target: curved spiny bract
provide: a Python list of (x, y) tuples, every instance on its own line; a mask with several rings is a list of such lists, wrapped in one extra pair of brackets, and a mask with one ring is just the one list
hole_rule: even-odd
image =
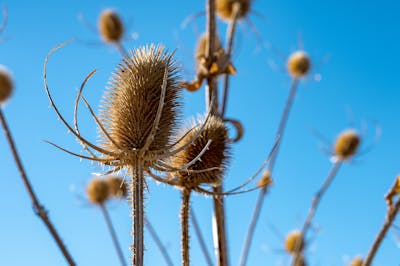
[(246, 16), (250, 10), (251, 4), (251, 0), (216, 0), (216, 12), (218, 16), (222, 19), (229, 21), (233, 20), (234, 18), (234, 3), (238, 3), (240, 7), (240, 12), (239, 10), (238, 18), (240, 19)]
[[(104, 149), (124, 155), (124, 165), (132, 165), (138, 151), (142, 151), (143, 160), (149, 168), (155, 161), (152, 151), (165, 149), (171, 142), (171, 137), (176, 131), (178, 119), (180, 118), (181, 94), (179, 86), (178, 69), (171, 54), (166, 53), (162, 47), (152, 45), (143, 47), (132, 52), (129, 58), (125, 57), (109, 83), (108, 90), (104, 96), (99, 119), (111, 138), (101, 134), (101, 143)], [(160, 106), (162, 110), (158, 125), (154, 132), (152, 141), (148, 147), (145, 146), (154, 125), (158, 110)], [(167, 77), (164, 102), (160, 104), (162, 93), (162, 88), (165, 71), (167, 71)]]

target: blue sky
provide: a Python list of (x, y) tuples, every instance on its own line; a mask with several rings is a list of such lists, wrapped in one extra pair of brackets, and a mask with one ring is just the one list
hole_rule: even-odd
[[(298, 34), (302, 36), (305, 48), (316, 65), (312, 72), (322, 74), (321, 82), (315, 82), (310, 78), (301, 82), (291, 114), (274, 174), (275, 183), (266, 200), (255, 235), (248, 265), (287, 265), (290, 259), (282, 252), (283, 242), (281, 236), (302, 225), (313, 195), (324, 180), (331, 166), (329, 158), (317, 148), (321, 142), (310, 132), (315, 128), (333, 141), (338, 133), (354, 124), (358, 130), (365, 119), (369, 131), (363, 137), (364, 147), (373, 141), (375, 121), (382, 127), (382, 136), (373, 149), (342, 168), (323, 201), (314, 221), (318, 230), (311, 234), (313, 240), (307, 251), (311, 265), (345, 265), (351, 256), (366, 254), (385, 216), (386, 206), (383, 197), (399, 171), (400, 134), (398, 101), (400, 96), (397, 72), (400, 56), (398, 52), (400, 3), (394, 0), (372, 1), (259, 1), (254, 2), (253, 9), (265, 16), (264, 20), (251, 13), (249, 17), (257, 28), (264, 41), (287, 55), (299, 47)], [(79, 265), (118, 265), (118, 261), (100, 211), (83, 202), (84, 189), (93, 172), (101, 171), (100, 167), (58, 151), (41, 140), (48, 139), (80, 153), (81, 149), (49, 107), (42, 80), (44, 58), (52, 47), (71, 38), (80, 40), (56, 52), (49, 63), (48, 78), (56, 103), (71, 122), (75, 92), (84, 78), (94, 67), (99, 70), (86, 88), (87, 97), (96, 111), (107, 81), (121, 56), (112, 47), (101, 45), (87, 45), (88, 41), (99, 43), (99, 36), (79, 21), (79, 13), (95, 25), (100, 12), (106, 8), (116, 8), (127, 24), (128, 34), (136, 33), (140, 38), (123, 42), (126, 48), (131, 49), (147, 43), (163, 43), (170, 51), (178, 48), (176, 58), (184, 67), (184, 77), (192, 78), (194, 71), (192, 53), (195, 42), (204, 27), (204, 17), (197, 18), (193, 25), (181, 30), (180, 25), (188, 15), (204, 10), (204, 1), (43, 1), (33, 4), (29, 1), (3, 1), (9, 12), (9, 24), (2, 36), (8, 40), (0, 45), (0, 62), (13, 72), (16, 88), (12, 99), (3, 108), (29, 176), (35, 189)], [(258, 167), (273, 144), (274, 136), (290, 85), (290, 78), (285, 72), (269, 67), (272, 60), (283, 69), (285, 62), (268, 48), (256, 52), (257, 40), (244, 22), (236, 39), (234, 62), (238, 72), (232, 79), (227, 115), (240, 120), (245, 128), (244, 138), (234, 148), (231, 167), (226, 177), (226, 188), (237, 186)], [(23, 187), (3, 134), (0, 134), (0, 179), (2, 190), (0, 197), (1, 218), (0, 223), (0, 265), (65, 265), (64, 260), (41, 222), (33, 213), (29, 199)], [(179, 208), (180, 196), (177, 190), (150, 182), (145, 211), (165, 243), (176, 265), (180, 264)], [(237, 264), (257, 192), (226, 198), (231, 265)], [(111, 213), (127, 259), (129, 252), (131, 223), (127, 203), (109, 203)], [(375, 265), (397, 265), (400, 260), (397, 238), (400, 232), (391, 230), (377, 255)], [(192, 202), (211, 251), (211, 199), (195, 195)], [(185, 120), (204, 112), (204, 89), (192, 94), (185, 93)], [(146, 265), (164, 265), (162, 258), (151, 239), (146, 235)], [(96, 140), (97, 132), (88, 112), (82, 108), (80, 115), (83, 134), (92, 140)], [(192, 265), (206, 265), (194, 235), (191, 242)], [(220, 36), (225, 36), (226, 25), (221, 21), (219, 28)], [(348, 110), (353, 113), (354, 118), (350, 118)]]

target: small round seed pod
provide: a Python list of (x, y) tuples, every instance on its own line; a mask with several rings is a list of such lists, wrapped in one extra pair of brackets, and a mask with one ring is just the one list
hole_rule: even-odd
[(362, 266), (363, 264), (363, 259), (361, 257), (357, 257), (353, 259), (349, 265), (350, 266)]
[(111, 177), (107, 177), (106, 180), (108, 187), (110, 196), (112, 196), (116, 198), (122, 198), (126, 197), (128, 189), (127, 191), (127, 187), (126, 184), (123, 179), (123, 178), (116, 176), (109, 176)]
[(13, 84), (10, 73), (5, 68), (1, 67), (0, 68), (0, 104), (3, 103), (9, 99), (12, 94), (13, 90)]
[(238, 4), (240, 8), (240, 10), (238, 14), (238, 19), (240, 19), (246, 16), (250, 10), (251, 0), (216, 0), (216, 12), (218, 16), (222, 19), (229, 21), (230, 21), (234, 19), (234, 4)]
[(104, 179), (98, 178), (93, 178), (89, 183), (87, 187), (87, 195), (89, 200), (92, 204), (101, 205), (105, 203), (109, 196), (109, 187), (107, 183)]
[(266, 170), (263, 174), (261, 178), (257, 183), (258, 187), (263, 188), (268, 188), (271, 184), (272, 186), (273, 181), (271, 177), (271, 174), (269, 170)]
[(114, 74), (109, 84), (108, 89), (104, 96), (100, 112), (100, 121), (113, 141), (106, 136), (102, 136), (102, 144), (105, 149), (114, 152), (126, 151), (128, 153), (139, 150), (143, 148), (152, 130), (160, 102), (165, 71), (167, 71), (165, 97), (162, 106), (162, 110), (158, 125), (150, 145), (147, 149), (147, 154), (150, 158), (152, 150), (163, 150), (169, 145), (172, 137), (177, 129), (178, 120), (180, 117), (181, 95), (180, 81), (178, 75), (178, 69), (173, 59), (171, 54), (166, 53), (162, 47), (151, 45), (137, 49), (131, 53), (130, 58), (124, 58), (119, 67)]
[(336, 142), (334, 146), (334, 151), (336, 156), (337, 156), (341, 159), (347, 159), (354, 155), (356, 153), (361, 140), (357, 132), (353, 130), (347, 130), (343, 132), (337, 137)]
[(123, 36), (124, 32), (124, 28), (121, 20), (117, 13), (114, 11), (109, 9), (105, 9), (101, 14), (98, 21), (98, 25), (99, 31), (101, 36), (105, 42), (119, 42)]
[(290, 75), (294, 78), (298, 79), (304, 77), (309, 71), (311, 66), (311, 62), (308, 55), (303, 51), (297, 51), (290, 55), (290, 56), (287, 62), (287, 68)]
[(287, 236), (285, 240), (285, 250), (289, 253), (297, 253), (301, 251), (303, 247), (303, 236), (301, 232), (297, 230), (290, 232)]
[(181, 142), (181, 146), (191, 142), (192, 144), (182, 151), (176, 154), (171, 160), (171, 165), (177, 168), (189, 163), (199, 155), (209, 140), (211, 140), (211, 144), (202, 156), (193, 165), (189, 167), (189, 170), (204, 170), (217, 167), (218, 169), (197, 173), (189, 173), (183, 170), (176, 173), (178, 178), (179, 186), (189, 189), (193, 189), (201, 184), (216, 184), (221, 181), (224, 171), (227, 165), (230, 151), (228, 132), (224, 122), (219, 118), (215, 116), (211, 116), (208, 120), (199, 137), (193, 141), (193, 139), (198, 132), (199, 128), (198, 125), (186, 135)]

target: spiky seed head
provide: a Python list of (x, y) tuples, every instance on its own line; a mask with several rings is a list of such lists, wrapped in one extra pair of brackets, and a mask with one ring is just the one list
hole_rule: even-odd
[(303, 236), (301, 232), (297, 230), (294, 230), (288, 234), (285, 240), (285, 250), (289, 253), (297, 253), (301, 251), (303, 247)]
[(87, 187), (87, 195), (89, 200), (92, 204), (101, 205), (105, 203), (109, 196), (109, 187), (107, 183), (104, 179), (100, 178), (93, 178), (89, 183)]
[(116, 198), (121, 198), (126, 197), (127, 193), (127, 186), (123, 178), (116, 176), (110, 176), (106, 178), (106, 180), (108, 187), (110, 196), (112, 196)]
[(349, 266), (362, 266), (363, 264), (364, 263), (362, 258), (361, 257), (357, 257), (355, 258), (351, 261), (351, 262)]
[(238, 14), (238, 19), (240, 19), (246, 16), (250, 10), (251, 2), (251, 0), (216, 0), (216, 12), (218, 16), (222, 19), (229, 21), (233, 20), (234, 18), (234, 4), (235, 4), (239, 5), (240, 9), (240, 10)]
[(269, 170), (265, 170), (261, 178), (257, 183), (258, 187), (263, 188), (268, 188), (271, 184), (272, 186), (273, 181), (271, 177), (271, 174)]
[(124, 32), (124, 29), (123, 24), (119, 16), (115, 11), (110, 9), (105, 9), (101, 14), (98, 21), (98, 25), (99, 31), (101, 36), (105, 42), (119, 42), (123, 36)]
[(287, 68), (290, 75), (294, 78), (298, 79), (304, 77), (309, 71), (311, 66), (311, 62), (306, 52), (302, 51), (296, 51), (290, 55), (288, 60), (287, 63)]
[[(208, 49), (209, 38), (207, 33), (204, 33), (198, 40), (196, 50), (196, 57), (197, 63), (200, 63), (199, 60), (203, 60), (206, 56)], [(222, 49), (222, 45), (220, 40), (217, 36), (215, 39), (215, 51)]]
[(12, 94), (13, 90), (13, 84), (10, 73), (8, 71), (6, 68), (0, 66), (0, 104), (3, 103), (9, 99)]
[(146, 154), (150, 154), (152, 150), (161, 150), (166, 148), (176, 130), (180, 116), (181, 98), (181, 89), (179, 85), (180, 81), (177, 75), (178, 69), (170, 53), (165, 52), (163, 48), (159, 46), (150, 45), (137, 49), (131, 53), (130, 58), (124, 58), (118, 69), (115, 72), (112, 78), (107, 91), (104, 95), (100, 113), (100, 121), (106, 129), (114, 143), (105, 136), (102, 136), (102, 143), (104, 148), (110, 151), (119, 152), (124, 151), (128, 152), (142, 149), (152, 129), (155, 120), (161, 97), (164, 74), (166, 69), (168, 70), (166, 91), (161, 115), (158, 126), (155, 132), (155, 136), (148, 149)]
[(348, 159), (356, 153), (361, 140), (360, 139), (359, 134), (354, 130), (350, 129), (343, 132), (338, 136), (335, 143), (334, 148), (335, 155), (339, 157), (339, 159)]
[(201, 127), (195, 126), (183, 139), (180, 145), (191, 143), (187, 148), (173, 156), (171, 163), (174, 167), (178, 168), (190, 162), (198, 156), (206, 145), (209, 140), (211, 140), (210, 146), (196, 163), (189, 167), (189, 170), (203, 170), (213, 168), (219, 168), (217, 169), (199, 173), (189, 173), (186, 171), (181, 171), (176, 173), (181, 187), (184, 187), (190, 189), (196, 187), (201, 184), (216, 184), (220, 182), (229, 159), (230, 149), (228, 131), (222, 119), (215, 116), (211, 116), (204, 127), (197, 139), (193, 139), (199, 131)]

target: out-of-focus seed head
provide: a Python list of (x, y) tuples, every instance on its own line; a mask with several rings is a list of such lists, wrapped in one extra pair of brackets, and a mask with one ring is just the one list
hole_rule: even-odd
[(343, 132), (337, 137), (334, 147), (334, 150), (335, 154), (338, 158), (342, 160), (344, 159), (348, 159), (356, 153), (359, 146), (361, 140), (359, 135), (356, 131), (352, 130), (347, 130)]
[(228, 132), (224, 122), (219, 118), (215, 116), (211, 116), (208, 120), (199, 137), (193, 141), (193, 139), (200, 129), (198, 125), (188, 133), (182, 140), (180, 145), (191, 143), (187, 148), (177, 154), (171, 159), (171, 163), (174, 167), (178, 168), (190, 162), (199, 155), (210, 139), (211, 143), (209, 147), (196, 163), (189, 167), (189, 170), (203, 170), (217, 167), (218, 169), (208, 171), (200, 173), (188, 173), (185, 171), (181, 171), (176, 173), (181, 187), (189, 188), (194, 188), (204, 183), (211, 184), (216, 184), (220, 182), (228, 162), (230, 151)]
[(294, 78), (298, 79), (304, 77), (309, 71), (311, 66), (311, 62), (308, 55), (303, 51), (297, 51), (293, 53), (292, 53), (289, 58), (287, 62), (287, 68), (290, 75)]
[(124, 58), (119, 67), (114, 74), (109, 85), (108, 89), (103, 98), (103, 102), (100, 113), (100, 120), (114, 142), (110, 141), (106, 136), (102, 136), (102, 144), (105, 149), (115, 152), (119, 152), (124, 151), (128, 153), (143, 148), (152, 129), (156, 116), (161, 97), (162, 87), (165, 70), (168, 69), (166, 92), (160, 119), (153, 139), (147, 150), (147, 155), (151, 154), (151, 150), (163, 150), (169, 144), (177, 128), (180, 116), (181, 98), (181, 89), (179, 86), (178, 69), (170, 53), (166, 53), (162, 47), (152, 45), (139, 48), (132, 52), (130, 58)]
[(363, 264), (363, 259), (361, 257), (357, 257), (353, 259), (349, 265), (350, 266), (362, 266)]
[(258, 187), (263, 188), (267, 188), (272, 185), (273, 181), (271, 177), (271, 174), (269, 170), (266, 170), (263, 174), (261, 178), (257, 183)]
[(238, 14), (238, 19), (240, 19), (246, 16), (250, 10), (251, 2), (251, 0), (216, 0), (216, 12), (218, 16), (222, 19), (229, 21), (233, 20), (234, 18), (234, 5), (237, 4), (240, 8), (240, 10)]
[[(197, 63), (200, 63), (199, 60), (202, 60), (207, 57), (206, 56), (208, 50), (208, 46), (209, 38), (207, 33), (204, 33), (199, 39), (197, 43), (196, 52), (196, 57)], [(222, 49), (222, 45), (220, 40), (217, 36), (217, 38), (215, 38), (215, 51)]]
[(109, 196), (109, 187), (107, 183), (104, 179), (98, 178), (93, 178), (89, 183), (87, 187), (87, 196), (89, 200), (92, 204), (101, 205), (105, 203)]
[(297, 253), (301, 251), (303, 247), (303, 236), (301, 232), (297, 230), (290, 232), (287, 236), (285, 240), (285, 250), (289, 253)]
[(1, 104), (8, 100), (12, 94), (13, 90), (13, 84), (10, 73), (8, 71), (6, 68), (0, 66), (0, 104)]
[(98, 21), (98, 26), (101, 36), (105, 42), (119, 42), (123, 36), (124, 32), (124, 29), (123, 24), (118, 14), (114, 11), (110, 9), (105, 9), (101, 14)]
[(106, 180), (108, 187), (110, 196), (112, 196), (116, 198), (122, 198), (126, 197), (128, 191), (126, 183), (125, 183), (123, 178), (116, 176), (110, 176), (106, 178)]

